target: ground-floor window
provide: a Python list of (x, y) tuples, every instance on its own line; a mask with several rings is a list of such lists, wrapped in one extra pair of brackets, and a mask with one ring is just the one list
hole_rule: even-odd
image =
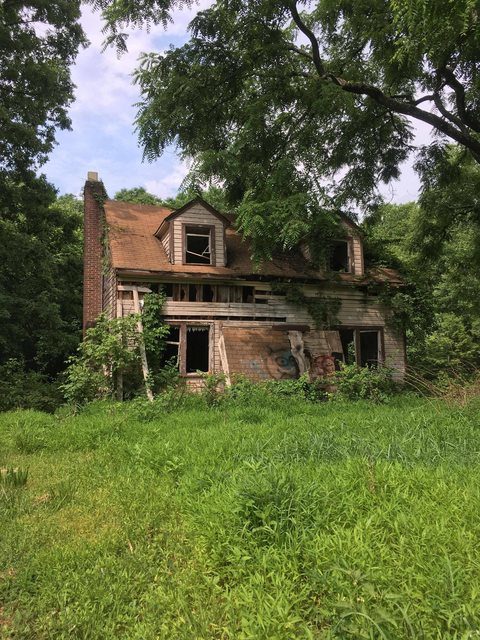
[(383, 361), (383, 331), (381, 328), (357, 327), (353, 328), (340, 328), (338, 331), (342, 348), (342, 353), (333, 353), (337, 362), (342, 361), (348, 364), (358, 363), (361, 366), (375, 367)]
[(164, 353), (164, 362), (169, 362), (178, 367), (180, 374), (184, 375), (189, 374), (194, 374), (198, 371), (207, 373), (210, 369), (210, 337), (211, 325), (207, 324), (193, 324), (181, 322), (180, 323), (170, 324), (170, 332), (166, 339), (166, 347)]

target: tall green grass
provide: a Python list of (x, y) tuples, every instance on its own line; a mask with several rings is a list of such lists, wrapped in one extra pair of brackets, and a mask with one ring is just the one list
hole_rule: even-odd
[(311, 404), (289, 398), (265, 398), (207, 409), (199, 398), (188, 399), (175, 412), (162, 407), (156, 412), (134, 404), (93, 404), (78, 415), (51, 415), (30, 411), (0, 414), (0, 468), (28, 471), (26, 483), (4, 483), (0, 488), (0, 638), (258, 639), (328, 638), (480, 638), (480, 406), (471, 403), (461, 409), (404, 395), (382, 406), (364, 402)]

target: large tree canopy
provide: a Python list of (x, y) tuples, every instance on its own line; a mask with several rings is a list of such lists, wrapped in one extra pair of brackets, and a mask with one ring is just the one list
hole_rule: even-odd
[[(263, 0), (216, 0), (209, 9), (197, 13), (190, 25), (190, 39), (185, 45), (160, 53), (145, 53), (136, 77), (142, 92), (137, 122), (139, 134), (147, 159), (159, 156), (168, 144), (177, 144), (182, 153), (195, 159), (196, 176), (222, 180), (232, 202), (239, 203), (240, 222), (247, 234), (272, 236), (289, 245), (314, 225), (325, 208), (357, 206), (370, 201), (379, 182), (398, 177), (398, 166), (412, 150), (412, 123), (419, 120), (431, 126), (437, 135), (434, 149), (452, 140), (468, 150), (478, 163), (480, 158), (479, 67), (480, 34), (477, 1), (439, 2), (435, 0), (319, 0), (315, 2)], [(121, 0), (92, 0), (106, 20), (107, 42), (126, 48), (125, 24), (139, 26), (169, 21), (171, 10), (185, 3), (178, 0), (144, 0), (134, 3)]]
[(53, 147), (56, 128), (67, 128), (70, 123), (66, 110), (73, 99), (73, 86), (70, 76), (70, 67), (81, 45), (85, 44), (85, 36), (78, 22), (80, 15), (80, 0), (32, 0), (28, 1), (4, 0), (0, 5), (0, 179), (5, 179), (5, 174), (23, 173), (44, 160)]

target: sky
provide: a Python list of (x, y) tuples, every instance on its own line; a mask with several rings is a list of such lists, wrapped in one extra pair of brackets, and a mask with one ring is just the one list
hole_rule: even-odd
[[(73, 130), (57, 132), (57, 145), (42, 170), (61, 193), (80, 195), (88, 171), (97, 171), (110, 197), (122, 188), (144, 187), (150, 192), (164, 198), (175, 195), (188, 170), (188, 164), (180, 159), (174, 148), (168, 149), (161, 158), (154, 162), (142, 162), (142, 151), (138, 144), (134, 128), (135, 104), (140, 98), (139, 89), (132, 82), (132, 73), (136, 67), (139, 55), (143, 52), (166, 50), (170, 45), (180, 46), (188, 39), (187, 26), (196, 11), (209, 5), (212, 0), (200, 0), (193, 8), (175, 12), (174, 21), (166, 31), (160, 26), (151, 28), (150, 32), (139, 30), (132, 31), (128, 41), (128, 52), (119, 58), (112, 47), (102, 52), (103, 34), (100, 14), (92, 11), (91, 7), (83, 7), (82, 24), (91, 45), (79, 53), (72, 75), (76, 87), (75, 100), (70, 110)], [(419, 181), (410, 163), (403, 165), (401, 179), (381, 189), (386, 201), (405, 202), (417, 198)], [(417, 129), (417, 142), (429, 142), (429, 131), (426, 127)]]

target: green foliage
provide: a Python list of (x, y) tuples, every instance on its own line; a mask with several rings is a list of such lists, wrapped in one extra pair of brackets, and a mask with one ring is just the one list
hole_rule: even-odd
[(316, 402), (327, 398), (325, 393), (315, 381), (310, 381), (307, 372), (296, 379), (278, 380), (268, 380), (260, 382), (252, 382), (248, 378), (238, 375), (233, 377), (232, 385), (225, 390), (222, 400), (226, 405), (233, 403), (241, 406), (245, 404), (265, 404), (273, 406), (277, 403), (279, 398), (292, 398), (299, 399), (310, 402)]
[(284, 295), (287, 302), (296, 306), (306, 309), (312, 318), (317, 329), (327, 329), (338, 324), (337, 315), (341, 307), (341, 300), (337, 297), (321, 295), (320, 291), (318, 296), (307, 296), (303, 293), (302, 286), (295, 283), (289, 283), (279, 282), (272, 284), (272, 291), (280, 295)]
[(70, 75), (70, 67), (73, 63), (80, 47), (87, 43), (80, 22), (80, 0), (53, 0), (49, 2), (3, 2), (0, 7), (0, 63), (2, 70), (0, 81), (0, 128), (2, 132), (0, 139), (0, 192), (9, 191), (9, 179), (17, 180), (37, 164), (45, 161), (54, 144), (56, 129), (69, 129), (70, 121), (66, 112), (73, 99), (73, 85)]
[[(340, 370), (335, 373), (334, 382), (335, 392), (332, 396), (333, 399), (360, 400), (370, 400), (377, 403), (384, 402), (395, 393), (398, 389), (392, 378), (392, 371), (385, 366), (372, 368), (368, 367), (360, 367), (355, 364), (343, 364)], [(326, 379), (327, 384), (332, 382), (328, 379)]]
[(226, 377), (224, 373), (220, 372), (221, 373), (209, 374), (201, 374), (202, 383), (201, 394), (207, 406), (210, 407), (218, 406), (222, 402), (225, 385)]
[(114, 198), (116, 200), (138, 204), (153, 205), (163, 206), (163, 201), (156, 196), (146, 191), (145, 187), (128, 188), (124, 188), (115, 193)]
[(84, 339), (79, 345), (77, 355), (71, 356), (69, 360), (69, 365), (65, 375), (65, 382), (60, 386), (68, 402), (80, 404), (98, 399), (105, 399), (113, 396), (118, 375), (125, 373), (139, 364), (139, 347), (140, 335), (137, 330), (138, 317), (133, 314), (122, 318), (108, 319), (104, 314), (99, 317), (94, 327), (88, 329)]
[[(108, 319), (103, 313), (98, 319), (94, 327), (87, 330), (84, 340), (79, 346), (76, 355), (70, 357), (64, 383), (61, 388), (68, 402), (79, 404), (112, 397), (115, 392), (120, 375), (126, 398), (136, 395), (143, 383), (140, 378), (140, 347), (142, 343), (145, 348), (150, 375), (149, 386), (156, 391), (173, 386), (178, 382), (178, 372), (175, 367), (163, 361), (164, 339), (168, 334), (169, 328), (163, 321), (162, 310), (165, 299), (165, 294), (146, 294), (143, 300), (143, 309), (140, 317), (134, 314), (121, 318)], [(143, 333), (139, 334), (138, 327), (139, 318), (143, 325)]]
[(71, 195), (56, 198), (53, 188), (43, 179), (35, 179), (27, 183), (12, 185), (9, 194), (0, 194), (0, 329), (0, 363), (12, 358), (23, 360), (28, 370), (39, 370), (53, 376), (63, 369), (66, 358), (74, 351), (81, 337), (82, 250), (82, 203)]
[[(437, 135), (435, 142), (428, 146), (419, 165), (428, 182), (428, 161), (447, 140), (459, 143), (477, 165), (480, 155), (478, 106), (480, 102), (477, 62), (479, 41), (476, 4), (470, 0), (440, 4), (432, 0), (377, 0), (365, 3), (325, 0), (278, 3), (273, 0), (258, 2), (218, 1), (198, 13), (189, 25), (190, 41), (166, 51), (143, 54), (135, 78), (142, 94), (136, 123), (146, 158), (154, 160), (172, 143), (193, 160), (192, 181), (224, 185), (229, 204), (238, 207), (241, 230), (254, 240), (256, 253), (270, 255), (273, 250), (290, 246), (334, 212), (370, 204), (379, 183), (398, 178), (400, 165), (413, 150), (412, 120), (429, 124)], [(138, 3), (120, 3), (113, 0), (90, 0), (103, 14), (108, 42), (125, 49), (124, 23), (138, 27), (159, 23), (167, 24), (182, 3), (178, 0), (148, 0)]]
[(395, 264), (403, 273), (408, 285), (399, 291), (383, 287), (379, 295), (391, 305), (394, 318), (406, 329), (409, 360), (414, 368), (434, 376), (446, 370), (471, 371), (480, 366), (478, 320), (480, 313), (480, 212), (477, 193), (480, 188), (480, 167), (458, 148), (449, 147), (433, 159), (423, 171), (428, 178), (418, 204), (380, 206), (364, 223), (369, 257), (380, 264)]
[(63, 399), (57, 383), (51, 381), (46, 375), (33, 371), (26, 371), (23, 363), (18, 360), (10, 359), (0, 366), (0, 412), (18, 408), (30, 408), (49, 412), (54, 410), (62, 403)]
[(0, 469), (0, 488), (11, 487), (17, 487), (15, 488), (23, 487), (26, 485), (28, 478), (28, 470), (20, 468), (7, 467)]
[[(139, 414), (137, 403), (95, 403), (73, 416), (51, 417), (30, 411), (0, 414), (0, 467), (29, 469), (28, 483), (21, 489), (0, 490), (2, 533), (0, 540), (2, 632), (5, 637), (110, 639), (117, 638), (300, 638), (389, 638), (394, 639), (474, 637), (478, 626), (478, 463), (479, 457), (478, 402), (459, 408), (434, 400), (401, 395), (382, 405), (364, 401), (312, 403), (290, 397), (267, 404), (260, 397), (248, 402), (208, 409), (201, 397), (193, 398), (173, 412), (160, 411), (148, 424)], [(43, 449), (30, 453), (19, 451), (15, 444), (19, 431), (42, 432)]]

